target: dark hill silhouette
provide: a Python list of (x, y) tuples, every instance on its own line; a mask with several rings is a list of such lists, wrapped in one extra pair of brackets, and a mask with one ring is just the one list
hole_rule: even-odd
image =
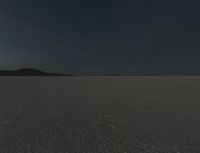
[(22, 68), (17, 70), (11, 71), (6, 71), (8, 70), (4, 71), (0, 71), (0, 76), (73, 76), (69, 74), (50, 73), (44, 72), (43, 71), (31, 68)]

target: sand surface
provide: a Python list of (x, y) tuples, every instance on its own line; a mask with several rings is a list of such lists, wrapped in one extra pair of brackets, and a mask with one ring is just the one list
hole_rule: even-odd
[(200, 77), (0, 77), (0, 153), (200, 153)]

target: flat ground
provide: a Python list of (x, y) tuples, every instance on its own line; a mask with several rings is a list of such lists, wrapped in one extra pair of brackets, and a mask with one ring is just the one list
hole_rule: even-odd
[(0, 77), (0, 153), (200, 153), (200, 77)]

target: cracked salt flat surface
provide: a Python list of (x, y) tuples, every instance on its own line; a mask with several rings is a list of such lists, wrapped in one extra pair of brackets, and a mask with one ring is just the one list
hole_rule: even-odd
[(0, 152), (3, 153), (99, 153), (200, 153), (200, 77), (60, 77), (15, 77), (1, 77), (0, 82)]

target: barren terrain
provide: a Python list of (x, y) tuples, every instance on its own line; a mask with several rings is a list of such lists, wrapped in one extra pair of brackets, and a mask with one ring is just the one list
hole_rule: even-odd
[(200, 77), (121, 77), (108, 77), (0, 77), (0, 153), (200, 153)]

